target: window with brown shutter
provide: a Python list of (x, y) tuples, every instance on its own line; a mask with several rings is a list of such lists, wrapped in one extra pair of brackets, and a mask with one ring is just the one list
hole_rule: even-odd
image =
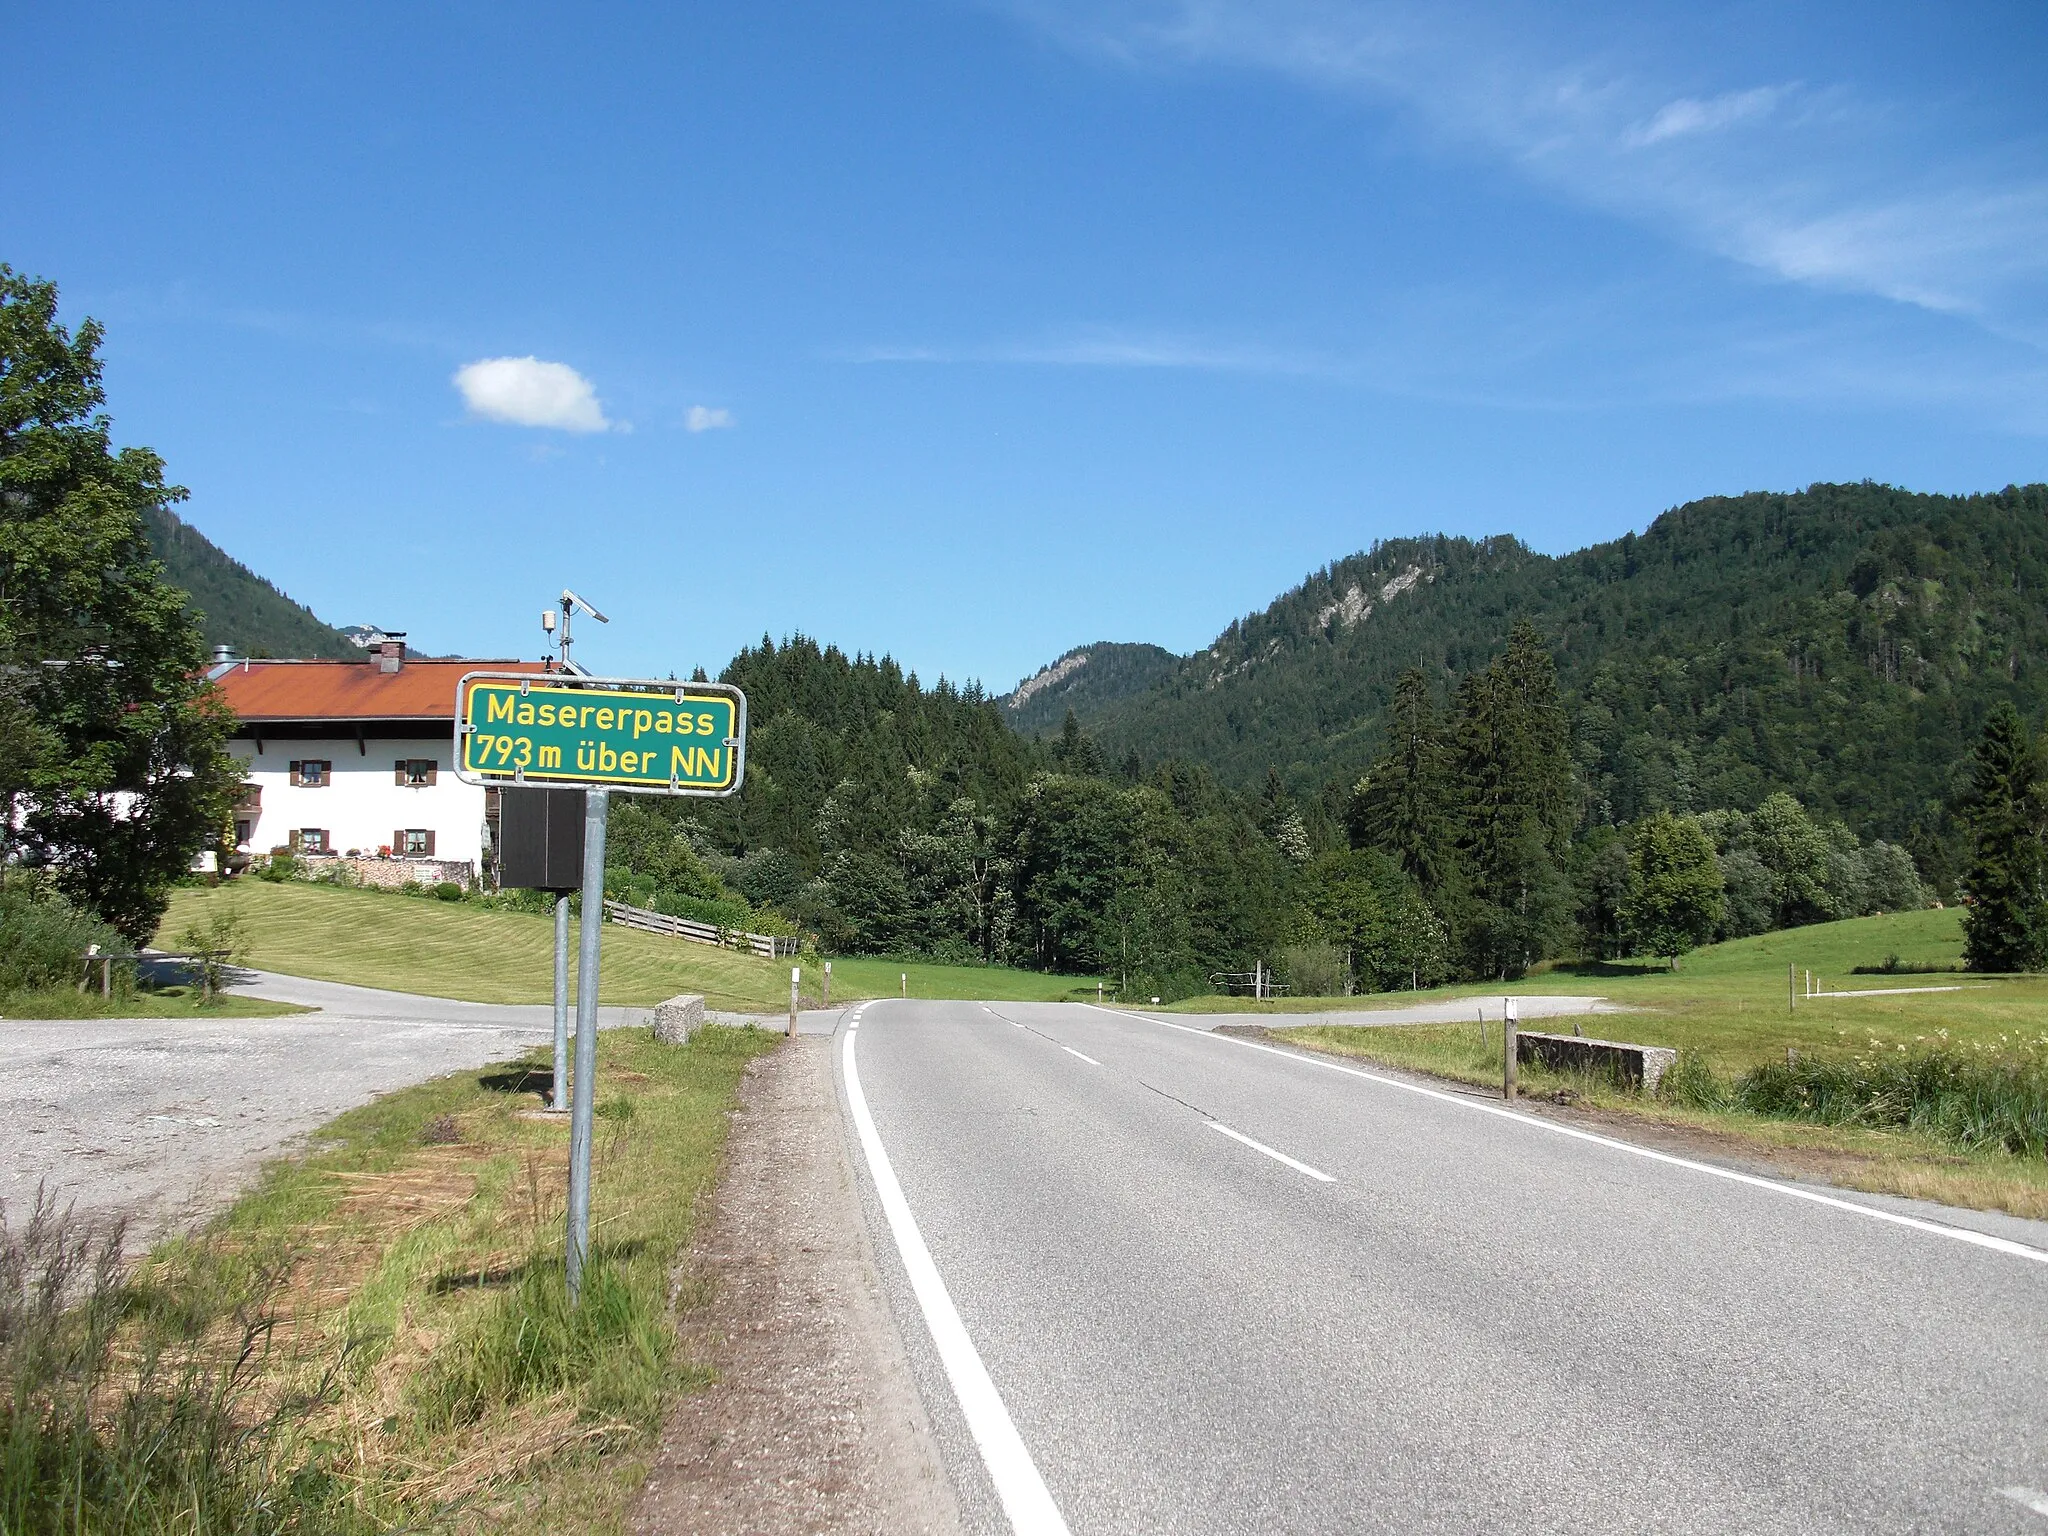
[(397, 835), (396, 849), (409, 857), (432, 857), (435, 849), (435, 833), (430, 829), (413, 828), (400, 831)]
[(433, 787), (437, 781), (438, 759), (410, 759), (399, 764), (398, 782), (405, 787)]
[(291, 782), (298, 787), (326, 787), (331, 781), (331, 760), (294, 760), (291, 764)]

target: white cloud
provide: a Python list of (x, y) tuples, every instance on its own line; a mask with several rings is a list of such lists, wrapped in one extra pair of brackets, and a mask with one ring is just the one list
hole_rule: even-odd
[(462, 366), (452, 378), (472, 414), (485, 419), (523, 426), (552, 428), (579, 433), (604, 432), (610, 427), (592, 383), (569, 365), (528, 356), (484, 359)]
[(687, 412), (685, 418), (686, 429), (693, 434), (713, 430), (729, 429), (735, 425), (734, 417), (729, 409), (721, 407), (714, 408), (701, 405), (692, 405)]
[(1395, 123), (1446, 144), (1501, 160), (1561, 195), (1794, 283), (1871, 295), (1975, 321), (1993, 333), (2044, 344), (2040, 297), (2048, 282), (2048, 192), (2018, 142), (1973, 152), (1945, 143), (1939, 114), (1859, 97), (1850, 87), (1762, 84), (1715, 94), (1674, 91), (1672, 79), (1695, 72), (1698, 61), (1654, 57), (1556, 26), (1467, 5), (1431, 0), (994, 0), (1079, 53), (1128, 69), (1253, 69), (1393, 107)]
[(1626, 141), (1640, 147), (1690, 135), (1714, 132), (1768, 115), (1788, 92), (1789, 87), (1765, 86), (1737, 92), (1730, 92), (1708, 99), (1680, 98), (1665, 105), (1645, 125), (1626, 134)]

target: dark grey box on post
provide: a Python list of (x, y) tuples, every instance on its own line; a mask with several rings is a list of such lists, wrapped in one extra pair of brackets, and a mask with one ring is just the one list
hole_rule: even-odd
[(501, 791), (499, 878), (501, 887), (571, 892), (581, 885), (584, 842), (585, 792), (581, 789), (551, 789), (505, 786)]

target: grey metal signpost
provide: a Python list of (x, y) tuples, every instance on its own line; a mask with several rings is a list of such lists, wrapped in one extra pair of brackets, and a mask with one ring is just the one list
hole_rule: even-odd
[[(454, 767), (462, 781), (496, 787), (581, 786), (583, 793), (581, 888), (574, 1065), (569, 1079), (571, 1135), (566, 1247), (568, 1289), (572, 1305), (579, 1305), (589, 1253), (592, 1146), (606, 835), (611, 790), (686, 796), (728, 796), (740, 790), (744, 774), (746, 699), (731, 685), (597, 678), (584, 675), (475, 672), (458, 681)], [(567, 897), (557, 902), (555, 1108), (561, 1104), (565, 1061)], [(793, 971), (792, 1020), (797, 996)]]
[(589, 1236), (590, 1198), (590, 1157), (593, 1126), (595, 1064), (598, 1017), (600, 946), (609, 790), (594, 787), (586, 792), (582, 921), (579, 926), (579, 978), (572, 1095), (571, 1150), (568, 1197), (567, 1263), (568, 1287), (572, 1305), (579, 1304)]
[(557, 1113), (566, 1109), (568, 1033), (568, 940), (570, 899), (567, 894), (558, 894), (555, 905), (554, 1006), (553, 1072), (549, 1108)]

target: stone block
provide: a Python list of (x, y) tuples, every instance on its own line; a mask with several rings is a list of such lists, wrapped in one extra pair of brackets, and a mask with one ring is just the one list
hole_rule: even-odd
[(1676, 1049), (1558, 1034), (1524, 1031), (1517, 1034), (1517, 1063), (1533, 1063), (1558, 1071), (1580, 1071), (1608, 1075), (1621, 1084), (1654, 1093), (1664, 1073), (1676, 1063)]
[(654, 1011), (653, 1021), (654, 1037), (661, 1043), (675, 1045), (686, 1044), (691, 1035), (705, 1023), (705, 1001), (702, 995), (686, 994), (673, 997), (659, 1004)]

